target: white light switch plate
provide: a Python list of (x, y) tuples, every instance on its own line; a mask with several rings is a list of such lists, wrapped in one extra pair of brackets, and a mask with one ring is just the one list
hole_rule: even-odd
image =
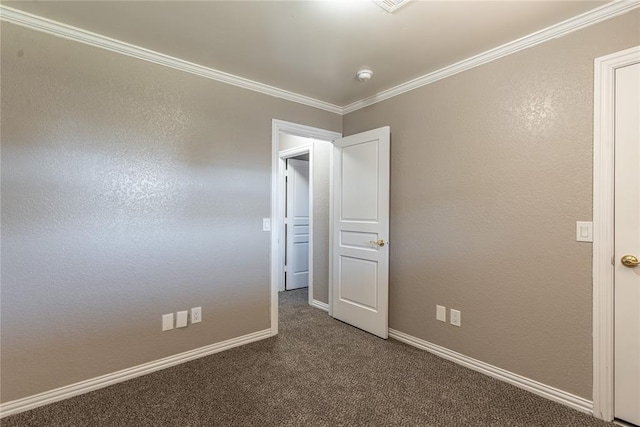
[(442, 322), (446, 322), (446, 307), (438, 305), (436, 305), (436, 318), (437, 320)]
[(177, 314), (176, 324), (176, 328), (186, 327), (187, 325), (188, 311), (178, 311)]
[(593, 223), (590, 221), (576, 221), (576, 241), (583, 242), (593, 242)]
[(174, 318), (173, 313), (169, 313), (171, 314), (166, 314), (162, 316), (162, 331), (165, 331), (170, 330), (174, 328), (173, 320)]
[(271, 222), (270, 218), (263, 218), (263, 231), (270, 231), (271, 229)]

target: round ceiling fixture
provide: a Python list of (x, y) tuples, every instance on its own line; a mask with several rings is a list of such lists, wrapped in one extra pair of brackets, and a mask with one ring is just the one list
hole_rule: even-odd
[(359, 70), (356, 75), (359, 81), (363, 81), (361, 82), (367, 81), (371, 79), (373, 75), (373, 71), (367, 68), (365, 68)]

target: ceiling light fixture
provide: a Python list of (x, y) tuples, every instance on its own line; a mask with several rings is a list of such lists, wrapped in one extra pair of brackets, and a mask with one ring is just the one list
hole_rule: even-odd
[(367, 68), (363, 68), (358, 71), (356, 75), (359, 81), (363, 82), (371, 79), (373, 75), (373, 71)]

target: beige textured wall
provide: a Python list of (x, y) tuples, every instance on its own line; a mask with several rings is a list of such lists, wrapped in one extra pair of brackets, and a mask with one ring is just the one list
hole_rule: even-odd
[(330, 164), (333, 145), (327, 141), (314, 140), (293, 135), (280, 133), (280, 151), (303, 145), (313, 141), (314, 168), (313, 175), (313, 215), (314, 227), (313, 244), (313, 299), (328, 304), (329, 256), (329, 232)]
[[(592, 219), (593, 59), (640, 43), (640, 13), (636, 11), (440, 81), (344, 116), (344, 135), (386, 125), (392, 126), (391, 204), (390, 327), (541, 382), (589, 399), (592, 394), (592, 317), (591, 244), (575, 242), (575, 221)], [(462, 328), (435, 321), (435, 304), (462, 310)]]
[[(3, 23), (1, 29), (2, 228), (1, 385), (3, 403), (9, 401), (270, 327), (269, 234), (262, 232), (262, 217), (270, 216), (271, 119), (276, 118), (340, 132), (342, 117), (88, 46)], [(202, 324), (161, 333), (161, 315), (196, 306), (204, 308)]]
[(329, 303), (329, 252), (330, 222), (330, 164), (333, 151), (333, 143), (326, 141), (316, 141), (314, 144), (314, 173), (314, 229), (318, 231), (314, 236), (314, 299), (327, 304)]

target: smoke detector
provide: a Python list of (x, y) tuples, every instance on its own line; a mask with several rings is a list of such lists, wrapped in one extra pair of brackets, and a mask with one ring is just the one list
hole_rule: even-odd
[(373, 71), (367, 68), (362, 68), (364, 69), (360, 69), (356, 74), (357, 79), (362, 82), (367, 81), (371, 79), (373, 75)]
[(409, 2), (411, 0), (373, 0), (377, 5), (381, 7), (388, 12), (391, 13), (395, 12), (395, 11)]

